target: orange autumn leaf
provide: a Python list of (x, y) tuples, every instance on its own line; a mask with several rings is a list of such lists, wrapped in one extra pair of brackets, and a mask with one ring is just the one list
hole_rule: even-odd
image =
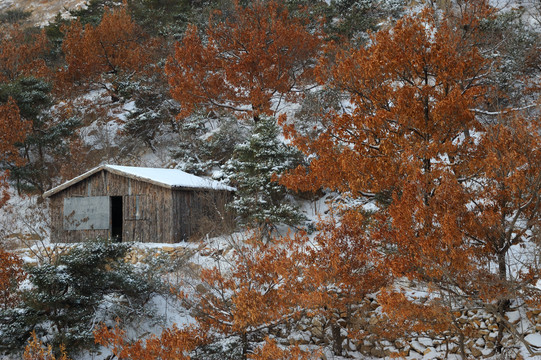
[(174, 56), (169, 58), (165, 70), (168, 76), (172, 97), (181, 104), (182, 110), (178, 117), (187, 117), (197, 108), (214, 109), (227, 109), (239, 114), (246, 114), (255, 118), (262, 114), (270, 114), (274, 96), (292, 96), (295, 88), (299, 87), (312, 76), (312, 63), (321, 45), (321, 35), (317, 32), (311, 32), (304, 21), (290, 15), (285, 6), (277, 1), (256, 1), (244, 7), (235, 0), (235, 9), (226, 20), (221, 20), (219, 13), (214, 14), (204, 37), (199, 33), (199, 29), (192, 25), (188, 29), (181, 43), (176, 44)]
[(48, 48), (48, 42), (44, 30), (37, 34), (32, 36), (27, 36), (20, 28), (16, 27), (9, 29), (1, 26), (2, 33), (0, 36), (0, 82), (11, 82), (22, 76), (27, 77), (31, 76), (36, 77), (43, 77), (48, 75), (49, 71), (43, 58)]
[[(12, 164), (16, 166), (20, 166), (24, 163), (24, 159), (20, 155), (18, 150), (16, 144), (24, 141), (31, 130), (31, 121), (26, 121), (21, 119), (18, 107), (13, 99), (9, 98), (7, 103), (0, 106), (0, 162), (7, 164)], [(9, 185), (7, 181), (9, 178), (9, 173), (6, 169), (0, 176), (0, 189), (4, 192), (0, 198), (0, 206), (4, 204), (9, 197), (6, 191)]]
[(89, 24), (83, 26), (78, 20), (63, 28), (65, 34), (62, 46), (67, 67), (59, 71), (58, 75), (59, 85), (87, 84), (98, 83), (102, 82), (102, 76), (108, 76), (120, 74), (141, 73), (149, 70), (152, 51), (155, 47), (155, 41), (147, 37), (131, 17), (125, 5), (118, 8), (106, 9), (100, 23), (96, 27)]

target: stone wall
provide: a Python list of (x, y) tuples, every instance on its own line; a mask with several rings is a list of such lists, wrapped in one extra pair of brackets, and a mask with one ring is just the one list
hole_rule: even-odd
[[(333, 322), (342, 327), (342, 334), (339, 338), (344, 355), (349, 355), (359, 354), (376, 358), (385, 358), (392, 357), (418, 359), (447, 359), (453, 354), (460, 355), (460, 339), (455, 335), (449, 334), (445, 336), (433, 337), (414, 334), (406, 338), (386, 339), (377, 334), (386, 323), (382, 320), (380, 306), (375, 299), (367, 299), (349, 318), (341, 317)], [(468, 329), (468, 333), (464, 340), (465, 353), (468, 358), (477, 359), (489, 358), (496, 355), (495, 351), (498, 329), (495, 316), (479, 310), (471, 310), (458, 314), (457, 320), (463, 327)], [(309, 320), (301, 321), (296, 327), (294, 336), (289, 336), (285, 344), (317, 345), (334, 348), (336, 341), (336, 331), (332, 332), (332, 323), (317, 316)], [(521, 336), (527, 341), (532, 343), (541, 338), (541, 309), (511, 308), (506, 316), (506, 320), (513, 324)], [(507, 330), (503, 340), (507, 359), (515, 359), (519, 360), (527, 358), (529, 354), (524, 350), (517, 338), (511, 336)], [(352, 332), (359, 331), (363, 334), (360, 338), (348, 339), (348, 331)]]

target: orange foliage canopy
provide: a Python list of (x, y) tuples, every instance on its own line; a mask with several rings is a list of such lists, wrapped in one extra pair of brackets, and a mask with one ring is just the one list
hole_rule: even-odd
[[(469, 272), (471, 249), (461, 239), (457, 215), (465, 204), (463, 198), (456, 196), (463, 190), (457, 181), (466, 171), (472, 145), (471, 140), (458, 141), (467, 129), (480, 129), (471, 110), (482, 93), (479, 76), (486, 64), (476, 48), (465, 47), (459, 34), (444, 22), (437, 27), (435, 17), (428, 11), (418, 18), (406, 18), (398, 22), (392, 30), (382, 31), (373, 36), (373, 44), (369, 47), (338, 53), (335, 65), (327, 75), (334, 84), (348, 93), (354, 106), (351, 113), (332, 115), (328, 129), (314, 142), (299, 137), (291, 127), (287, 129), (297, 145), (305, 152), (317, 155), (307, 171), (301, 168), (292, 174), (286, 182), (292, 188), (305, 190), (316, 189), (323, 186), (358, 197), (364, 196), (385, 198), (392, 203), (386, 211), (376, 216), (379, 228), (371, 230), (383, 244), (396, 245), (394, 262), (390, 256), (388, 264), (395, 275), (417, 276), (420, 270), (429, 277), (442, 275), (437, 267), (427, 268), (425, 264), (451, 263)], [(436, 220), (441, 227), (433, 226)]]
[[(132, 344), (127, 344), (125, 332), (118, 328), (110, 330), (104, 326), (96, 332), (96, 342), (112, 349), (113, 353), (121, 359), (189, 359), (188, 353), (197, 347), (213, 341), (211, 334), (219, 334), (226, 337), (237, 336), (241, 337), (243, 358), (247, 358), (251, 351), (248, 336), (298, 316), (303, 309), (299, 305), (301, 286), (299, 282), (303, 252), (296, 248), (307, 240), (299, 236), (295, 242), (284, 239), (282, 243), (264, 244), (257, 235), (247, 240), (246, 244), (237, 244), (231, 255), (231, 268), (226, 270), (217, 267), (210, 269), (202, 269), (201, 278), (206, 289), (198, 292), (191, 299), (183, 299), (189, 302), (194, 301), (194, 315), (198, 322), (198, 326), (179, 330), (175, 328), (166, 330), (158, 337)], [(296, 348), (282, 352), (271, 343), (263, 349), (253, 354), (254, 359), (264, 359), (279, 352), (286, 358), (297, 359), (309, 358)]]
[(208, 287), (208, 291), (202, 294), (199, 300), (199, 310), (196, 316), (202, 327), (214, 329), (226, 335), (241, 335), (256, 331), (281, 322), (289, 318), (295, 317), (300, 309), (296, 309), (297, 299), (300, 290), (298, 279), (301, 274), (301, 252), (297, 248), (303, 245), (303, 238), (299, 237), (297, 241), (290, 241), (283, 239), (268, 244), (264, 243), (257, 235), (247, 240), (246, 244), (238, 244), (231, 255), (233, 260), (231, 269), (224, 270), (217, 267), (210, 269), (202, 269), (201, 278)]
[(150, 62), (151, 43), (139, 27), (131, 18), (125, 6), (113, 9), (106, 9), (100, 24), (95, 27), (87, 25), (83, 28), (82, 24), (78, 21), (73, 22), (70, 26), (64, 28), (65, 34), (62, 47), (65, 57), (67, 68), (59, 72), (59, 79), (63, 84), (100, 82), (101, 76), (106, 74), (114, 75), (122, 72), (126, 73), (133, 72), (137, 73), (146, 70)]
[(36, 336), (35, 332), (32, 332), (32, 337), (29, 341), (27, 345), (23, 354), (23, 360), (70, 360), (67, 355), (63, 346), (63, 344), (60, 348), (61, 354), (59, 358), (55, 357), (51, 345), (49, 345), (45, 348), (42, 342)]
[(144, 340), (139, 340), (133, 343), (129, 343), (126, 339), (126, 332), (117, 326), (113, 329), (109, 329), (103, 324), (94, 333), (96, 343), (110, 348), (115, 356), (119, 359), (146, 360), (189, 360), (188, 352), (207, 342), (207, 335), (199, 329), (192, 327), (181, 329), (174, 327), (164, 330), (159, 337), (154, 336)]
[[(541, 141), (538, 122), (518, 119), (492, 124), (480, 122), (473, 112), (488, 89), (483, 85), (489, 66), (474, 43), (476, 26), (480, 23), (475, 16), (465, 16), (459, 20), (439, 19), (429, 10), (416, 17), (404, 17), (393, 28), (376, 33), (367, 48), (338, 50), (333, 64), (324, 62), (319, 68), (319, 77), (347, 93), (353, 106), (349, 112), (328, 114), (327, 128), (314, 140), (300, 136), (291, 125), (285, 130), (297, 146), (312, 158), (310, 165), (293, 171), (283, 182), (291, 188), (299, 190), (314, 190), (324, 187), (344, 193), (351, 197), (379, 200), (380, 211), (369, 218), (370, 224), (365, 230), (358, 228), (359, 236), (369, 236), (375, 249), (386, 254), (386, 263), (392, 276), (421, 280), (441, 291), (460, 292), (462, 300), (480, 301), (488, 305), (492, 300), (501, 304), (511, 295), (502, 288), (516, 289), (506, 271), (506, 257), (511, 245), (523, 242), (540, 221), (541, 162), (539, 145)], [(438, 321), (426, 321), (441, 330), (446, 317), (440, 316)], [(500, 267), (495, 271), (484, 264), (492, 261)], [(435, 315), (445, 307), (434, 303)], [(395, 304), (403, 303), (404, 298), (394, 297)], [(336, 233), (341, 239), (351, 235)]]
[(311, 353), (301, 350), (298, 346), (294, 346), (284, 349), (279, 347), (273, 339), (266, 338), (265, 344), (260, 348), (256, 349), (248, 358), (252, 360), (310, 360), (312, 359), (317, 360), (321, 359), (321, 355), (318, 353)]
[(19, 284), (27, 277), (23, 270), (23, 262), (19, 257), (11, 252), (0, 249), (0, 304), (4, 310), (16, 304), (19, 300), (17, 293)]
[(10, 29), (0, 27), (1, 32), (0, 39), (0, 82), (11, 82), (22, 76), (42, 77), (48, 74), (48, 70), (44, 60), (39, 56), (44, 55), (48, 47), (48, 42), (44, 31), (29, 38), (26, 37), (22, 30), (17, 27)]
[(276, 1), (256, 1), (245, 7), (241, 6), (236, 0), (234, 12), (224, 21), (215, 21), (219, 14), (212, 17), (204, 39), (195, 26), (189, 27), (181, 43), (176, 45), (174, 56), (168, 60), (166, 68), (172, 95), (182, 106), (180, 117), (188, 116), (197, 108), (211, 109), (222, 108), (257, 118), (261, 114), (270, 114), (273, 98), (290, 94), (305, 81), (311, 77), (313, 59), (317, 55), (322, 40), (319, 33), (310, 32), (303, 20), (291, 16), (283, 5)]
[[(304, 250), (302, 267), (303, 271), (303, 307), (315, 314), (321, 314), (331, 319), (335, 314), (345, 314), (351, 310), (351, 306), (360, 304), (368, 294), (374, 293), (387, 284), (389, 279), (389, 272), (383, 254), (378, 251), (378, 243), (367, 236), (369, 224), (360, 212), (349, 212), (344, 214), (339, 221), (334, 217), (327, 221), (319, 224), (319, 231), (312, 241), (313, 245), (308, 247)], [(289, 241), (299, 241), (293, 238)]]
[[(28, 134), (31, 130), (31, 122), (21, 119), (18, 108), (14, 100), (10, 98), (6, 104), (0, 105), (0, 163), (12, 163), (19, 167), (24, 161), (19, 154), (16, 145), (14, 144), (23, 142)], [(9, 198), (6, 189), (8, 186), (7, 180), (10, 175), (5, 171), (0, 177), (0, 189), (4, 190), (0, 200), (0, 207)]]
[(444, 23), (438, 26), (432, 14), (426, 12), (418, 18), (406, 18), (400, 21), (390, 30), (377, 32), (372, 38), (373, 44), (366, 48), (338, 51), (334, 65), (324, 61), (319, 68), (319, 75), (322, 81), (328, 81), (349, 95), (354, 106), (351, 113), (331, 115), (329, 128), (314, 142), (298, 137), (291, 126), (287, 128), (296, 145), (306, 152), (319, 155), (312, 161), (308, 175), (301, 170), (302, 179), (291, 176), (288, 185), (293, 188), (311, 190), (323, 186), (356, 196), (387, 192), (424, 177), (426, 186), (430, 187), (430, 177), (437, 179), (440, 166), (429, 161), (447, 155), (456, 157), (468, 150), (454, 142), (466, 129), (476, 128), (475, 118), (470, 109), (475, 106), (483, 90), (480, 86), (480, 75), (486, 64), (476, 48), (464, 47), (460, 34)]

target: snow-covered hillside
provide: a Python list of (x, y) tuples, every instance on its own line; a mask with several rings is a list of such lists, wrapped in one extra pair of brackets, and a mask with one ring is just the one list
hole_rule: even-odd
[(28, 21), (33, 24), (43, 25), (47, 23), (59, 13), (64, 15), (68, 13), (67, 10), (77, 9), (80, 8), (86, 4), (86, 0), (2, 0), (0, 3), (0, 12), (11, 10), (18, 10), (27, 11), (32, 13)]

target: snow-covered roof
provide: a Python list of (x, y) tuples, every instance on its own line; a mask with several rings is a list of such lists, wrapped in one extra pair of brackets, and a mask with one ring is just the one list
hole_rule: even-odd
[(160, 186), (173, 189), (206, 189), (232, 191), (237, 189), (227, 186), (216, 181), (196, 176), (177, 169), (153, 168), (110, 165), (101, 165), (54, 188), (44, 193), (44, 198), (49, 197), (65, 189), (102, 170), (115, 174), (131, 178), (137, 180), (151, 183)]

